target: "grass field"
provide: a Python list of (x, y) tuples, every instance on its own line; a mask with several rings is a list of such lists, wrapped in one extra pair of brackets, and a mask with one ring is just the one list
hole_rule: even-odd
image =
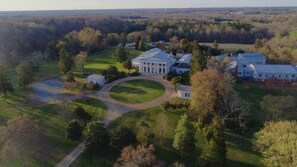
[[(44, 143), (46, 150), (35, 152), (33, 152), (33, 156), (28, 158), (28, 162), (29, 166), (53, 166), (65, 155), (74, 147), (79, 143), (75, 142), (72, 142), (64, 138), (64, 131), (66, 127), (66, 122), (59, 117), (56, 106), (54, 104), (46, 105), (38, 107), (28, 107), (8, 106), (5, 104), (7, 101), (1, 99), (0, 104), (0, 124), (4, 125), (8, 119), (14, 118), (22, 114), (28, 114), (33, 117), (33, 118), (38, 124), (42, 128), (43, 133), (46, 137)], [(8, 162), (4, 161), (0, 163), (0, 166), (21, 166), (19, 158)]]
[[(253, 45), (247, 44), (235, 44), (223, 43), (219, 43), (219, 48), (224, 49), (226, 51), (238, 51), (236, 50), (241, 49), (247, 52), (251, 50), (249, 49), (251, 49)], [(208, 46), (212, 46), (213, 43), (202, 43), (200, 44), (204, 44)]]
[[(196, 166), (193, 164), (193, 160), (183, 159), (173, 150), (172, 145), (174, 133), (178, 121), (180, 117), (180, 114), (170, 113), (166, 113), (168, 121), (168, 125), (167, 129), (165, 133), (166, 142), (161, 145), (158, 139), (159, 137), (157, 132), (157, 128), (156, 119), (158, 115), (162, 111), (160, 107), (156, 107), (141, 111), (134, 111), (126, 114), (111, 123), (108, 127), (109, 130), (114, 130), (117, 126), (122, 125), (128, 126), (135, 132), (136, 130), (135, 123), (139, 120), (143, 119), (147, 121), (152, 129), (154, 133), (156, 138), (154, 143), (158, 150), (157, 154), (157, 158), (165, 162), (167, 166), (176, 161), (182, 162), (188, 166)], [(252, 146), (251, 139), (251, 135), (242, 136), (228, 131), (225, 134), (227, 149), (227, 162), (228, 166), (232, 167), (236, 167), (240, 166), (247, 167), (264, 166), (261, 162), (261, 156), (257, 153), (253, 151)], [(94, 166), (95, 164), (99, 164), (103, 167), (112, 167), (115, 161), (119, 155), (119, 152), (110, 151), (103, 155), (91, 155), (85, 151), (72, 165), (72, 167), (87, 166)], [(205, 143), (205, 139), (200, 132), (196, 132), (196, 139), (197, 141), (196, 150), (199, 156), (201, 148)], [(193, 120), (193, 124), (196, 122)], [(198, 164), (200, 163), (198, 159)]]
[[(33, 153), (33, 156), (28, 159), (28, 165), (33, 167), (46, 166), (54, 166), (79, 143), (77, 142), (72, 142), (64, 137), (65, 130), (67, 122), (59, 116), (57, 106), (54, 104), (50, 104), (32, 107), (28, 107), (27, 102), (27, 97), (30, 93), (30, 89), (26, 90), (20, 87), (19, 87), (15, 69), (8, 69), (8, 73), (14, 86), (15, 91), (5, 97), (0, 94), (0, 126), (5, 124), (9, 119), (17, 117), (17, 116), (25, 113), (31, 115), (41, 128), (47, 140), (43, 143), (47, 145), (47, 149), (42, 152), (37, 152)], [(115, 49), (108, 49), (88, 57), (87, 64), (86, 66), (93, 72), (100, 72), (108, 66), (113, 65), (117, 66), (120, 70), (124, 70), (120, 63), (115, 62), (112, 57), (112, 53)], [(85, 108), (89, 112), (90, 112), (95, 120), (102, 120), (106, 114), (106, 107), (100, 100), (94, 99), (86, 99), (82, 100), (77, 100), (72, 103), (73, 107), (79, 105)], [(63, 74), (58, 66), (58, 61), (46, 61), (39, 64), (40, 68), (35, 76), (35, 80), (42, 79), (51, 76), (62, 76)], [(0, 167), (5, 166), (21, 166), (20, 161), (18, 159), (8, 162), (0, 161)], [(129, 55), (130, 59), (137, 56), (142, 52), (132, 51)]]
[[(43, 152), (35, 152), (33, 156), (29, 160), (29, 166), (37, 166), (35, 167), (44, 166), (54, 166), (79, 143), (77, 142), (73, 142), (65, 138), (65, 130), (67, 122), (58, 114), (58, 107), (54, 104), (45, 105), (37, 107), (20, 107), (13, 105), (18, 103), (18, 101), (23, 99), (14, 99), (10, 95), (9, 98), (3, 99), (3, 97), (0, 98), (0, 125), (4, 125), (8, 120), (16, 117), (22, 114), (29, 114), (38, 124), (41, 128), (46, 138), (45, 144), (47, 149)], [(78, 100), (73, 103), (73, 107), (79, 105), (85, 108), (89, 112), (93, 115), (93, 119), (97, 120), (98, 119), (102, 120), (106, 113), (106, 106), (100, 101), (96, 99), (89, 99), (85, 100)], [(7, 162), (0, 162), (0, 167), (5, 166), (22, 166), (17, 158), (16, 160)], [(41, 154), (45, 157), (40, 157)]]
[(91, 98), (85, 98), (87, 99), (83, 99), (75, 100), (73, 103), (74, 106), (80, 106), (82, 107), (88, 112), (92, 115), (94, 120), (103, 120), (107, 112), (107, 108), (104, 103), (97, 99)]
[[(87, 72), (96, 73), (100, 74), (103, 70), (107, 69), (110, 65), (115, 66), (120, 70), (118, 71), (123, 71), (128, 72), (127, 70), (123, 68), (122, 64), (114, 59), (112, 54), (115, 50), (115, 48), (111, 48), (103, 51), (100, 51), (94, 54), (88, 56), (87, 61), (85, 65), (85, 68)], [(134, 58), (138, 56), (142, 53), (141, 51), (131, 50), (133, 51), (129, 51), (128, 56), (129, 60), (130, 59)]]
[[(263, 97), (268, 94), (277, 95), (282, 95), (280, 91), (263, 88), (261, 85), (255, 84), (237, 84), (236, 88), (243, 100), (247, 101), (250, 107), (253, 122), (252, 123), (255, 128), (249, 129), (249, 131), (242, 136), (231, 131), (226, 131), (225, 136), (227, 148), (227, 164), (231, 167), (260, 167), (265, 166), (262, 162), (262, 158), (260, 154), (254, 151), (252, 143), (253, 135), (263, 124), (264, 120), (264, 115), (261, 110), (260, 103)], [(163, 161), (165, 161), (167, 165), (177, 160), (190, 166), (192, 161), (181, 159), (171, 147), (176, 126), (180, 115), (173, 113), (166, 113), (169, 123), (168, 128), (165, 133), (167, 143), (160, 145), (158, 139), (155, 144), (158, 148), (157, 157)], [(156, 119), (159, 113), (163, 111), (158, 106), (153, 108), (142, 111), (133, 111), (122, 116), (114, 121), (108, 127), (111, 131), (120, 125), (125, 125), (129, 127), (134, 131), (136, 131), (135, 123), (141, 119), (145, 119), (150, 125), (157, 139), (158, 138)], [(102, 164), (103, 167), (111, 167), (119, 154), (118, 152), (109, 152), (105, 155), (100, 156), (90, 155), (85, 152), (77, 160), (73, 165), (73, 167), (80, 166), (91, 166), (95, 164)], [(205, 140), (201, 134), (197, 133), (196, 135), (197, 145), (196, 145), (198, 154), (201, 147), (203, 147)]]
[(165, 87), (161, 84), (155, 81), (138, 79), (139, 80), (133, 80), (120, 83), (111, 88), (110, 95), (112, 98), (118, 101), (125, 103), (139, 103), (151, 101), (159, 97), (165, 93)]

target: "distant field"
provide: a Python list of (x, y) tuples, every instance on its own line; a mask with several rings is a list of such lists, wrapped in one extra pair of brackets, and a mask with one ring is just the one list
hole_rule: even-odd
[[(227, 51), (235, 51), (239, 49), (241, 49), (245, 51), (249, 51), (253, 45), (249, 44), (229, 44), (219, 43), (219, 47)], [(214, 43), (202, 43), (200, 44), (204, 44), (208, 46), (210, 46)]]

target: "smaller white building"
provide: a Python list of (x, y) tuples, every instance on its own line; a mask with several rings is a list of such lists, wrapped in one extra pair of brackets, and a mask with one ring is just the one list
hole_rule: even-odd
[(99, 84), (97, 85), (103, 86), (105, 83), (105, 77), (101, 75), (89, 75), (87, 78), (88, 83), (95, 84)]
[(188, 54), (184, 55), (173, 65), (171, 70), (179, 74), (182, 74), (190, 71), (191, 69), (190, 63), (192, 59), (192, 55), (191, 54)]
[(190, 99), (191, 97), (191, 86), (181, 85), (180, 84), (177, 88), (177, 96), (184, 99)]

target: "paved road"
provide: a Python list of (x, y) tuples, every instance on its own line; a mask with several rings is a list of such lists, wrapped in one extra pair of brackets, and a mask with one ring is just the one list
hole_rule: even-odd
[(56, 167), (66, 167), (70, 166), (73, 161), (85, 150), (85, 145), (86, 144), (82, 143), (80, 144), (72, 151), (65, 157), (64, 158), (60, 163), (55, 166)]
[(40, 101), (41, 102), (48, 102), (61, 98), (65, 98), (71, 101), (75, 100), (75, 99), (79, 98), (79, 95), (67, 95), (63, 94), (62, 96), (63, 91), (65, 90), (63, 82), (57, 77), (50, 77), (52, 78), (47, 78), (43, 80), (35, 82), (32, 84), (32, 88), (34, 96), (34, 98)]
[[(166, 101), (170, 100), (174, 95), (175, 94), (175, 90), (171, 83), (162, 79), (161, 77), (143, 76), (139, 76), (135, 77), (129, 77), (114, 81), (114, 82), (104, 85), (103, 87), (97, 95), (93, 97), (98, 98), (107, 106), (108, 111), (106, 116), (104, 122), (107, 125), (117, 118), (126, 113), (135, 110), (142, 110), (154, 107), (159, 105)], [(133, 104), (127, 104), (118, 102), (112, 99), (109, 94), (110, 89), (115, 85), (119, 83), (131, 80), (135, 80), (136, 79), (144, 79), (151, 80), (159, 82), (164, 85), (165, 89), (165, 94), (160, 97), (152, 101), (143, 103)], [(82, 143), (78, 146), (63, 159), (60, 163), (55, 166), (57, 167), (67, 167), (84, 151), (85, 147), (84, 143)]]

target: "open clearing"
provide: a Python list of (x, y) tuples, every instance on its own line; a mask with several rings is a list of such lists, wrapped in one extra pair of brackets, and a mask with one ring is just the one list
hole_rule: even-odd
[[(102, 71), (106, 69), (110, 66), (115, 66), (120, 70), (118, 71), (123, 71), (127, 72), (129, 71), (124, 68), (123, 69), (122, 63), (119, 62), (114, 59), (112, 54), (115, 50), (115, 48), (111, 48), (103, 51), (100, 51), (94, 54), (92, 54), (87, 57), (87, 61), (85, 65), (85, 68), (88, 73), (96, 73), (100, 74)], [(142, 51), (132, 50), (130, 51), (129, 51), (127, 56), (129, 60), (138, 56), (142, 53), (143, 53)]]
[[(247, 52), (251, 50), (249, 49), (251, 49), (253, 45), (249, 44), (240, 44), (224, 43), (217, 43), (219, 44), (219, 48), (221, 48), (225, 50), (226, 51), (238, 51), (236, 50), (241, 49)], [(212, 46), (213, 43), (202, 43), (200, 44), (204, 44), (208, 46)]]

